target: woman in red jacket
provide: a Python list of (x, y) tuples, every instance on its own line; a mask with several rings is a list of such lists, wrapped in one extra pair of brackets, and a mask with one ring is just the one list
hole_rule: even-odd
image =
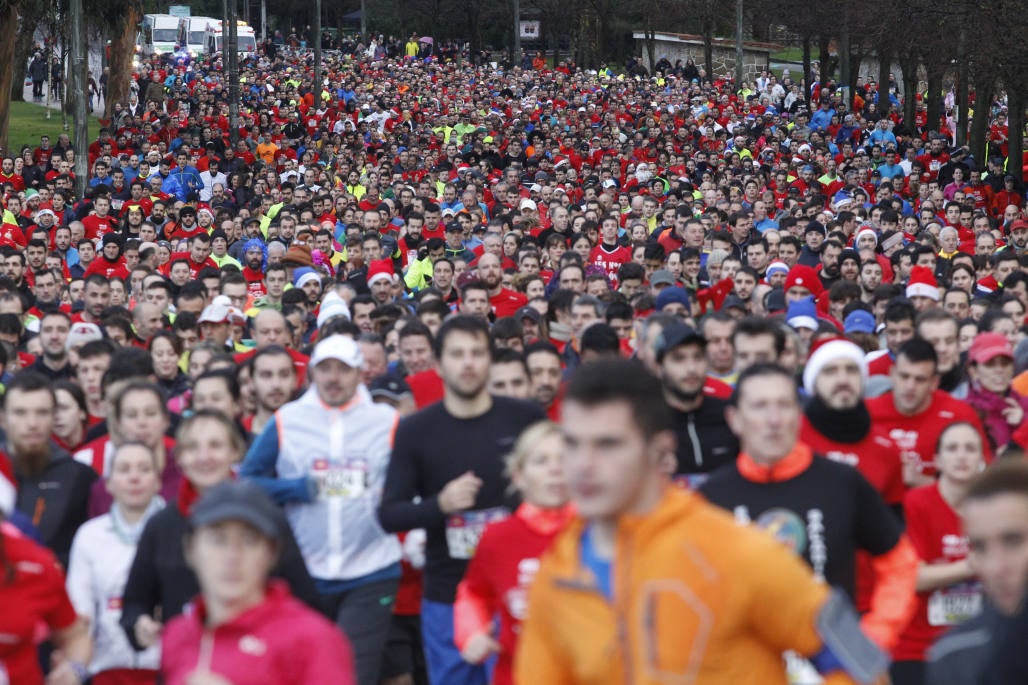
[[(517, 636), (527, 603), (528, 588), (539, 565), (539, 559), (572, 515), (560, 459), (562, 445), (558, 425), (545, 420), (523, 431), (507, 463), (507, 470), (513, 484), (523, 497), (523, 503), (509, 519), (489, 525), (483, 534), (476, 552), (458, 589), (454, 611), (455, 621), (455, 641), (464, 659), (470, 663), (482, 663), (494, 654), (498, 655), (493, 681), (494, 685), (508, 685), (513, 682), (512, 667)], [(500, 633), (498, 639), (493, 635), (493, 619), (498, 613), (500, 617)]]
[(971, 618), (980, 610), (982, 601), (981, 589), (967, 560), (968, 542), (955, 509), (969, 486), (985, 465), (982, 438), (975, 427), (963, 421), (948, 426), (940, 435), (934, 461), (940, 474), (937, 482), (916, 488), (908, 492), (904, 500), (907, 534), (921, 561), (917, 576), (918, 608), (893, 651), (892, 682), (898, 685), (920, 685), (923, 681), (925, 651), (949, 627)]
[(284, 531), (274, 504), (257, 484), (246, 482), (226, 482), (209, 489), (192, 508), (185, 543), (187, 562), (196, 574), (202, 591), (193, 611), (179, 616), (169, 623), (162, 639), (162, 674), (167, 685), (319, 685), (326, 683), (355, 684), (353, 659), (349, 643), (335, 625), (291, 596), (286, 583), (269, 579)]

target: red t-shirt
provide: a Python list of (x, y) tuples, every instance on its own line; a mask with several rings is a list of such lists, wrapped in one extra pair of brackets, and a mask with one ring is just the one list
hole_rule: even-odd
[(892, 391), (878, 397), (867, 400), (867, 406), (876, 427), (881, 430), (900, 448), (904, 461), (909, 460), (917, 464), (922, 475), (935, 476), (934, 455), (939, 435), (948, 425), (958, 422), (967, 422), (974, 426), (981, 436), (987, 462), (991, 461), (992, 456), (988, 441), (976, 412), (967, 404), (940, 390), (936, 390), (927, 409), (917, 415), (909, 416), (902, 414), (895, 408)]
[(0, 534), (7, 564), (14, 568), (14, 583), (0, 583), (0, 658), (0, 682), (22, 685), (43, 685), (44, 679), (39, 664), (35, 640), (40, 624), (44, 624), (53, 631), (67, 629), (78, 619), (66, 590), (64, 576), (56, 559), (51, 552), (21, 534), (10, 524), (0, 522)]
[(620, 245), (611, 252), (601, 244), (593, 248), (589, 256), (589, 262), (603, 268), (611, 282), (617, 285), (618, 273), (621, 266), (626, 263), (632, 261), (632, 250), (626, 247)]
[[(907, 527), (906, 532), (920, 560), (926, 564), (951, 563), (965, 559), (968, 553), (968, 539), (963, 533), (960, 517), (942, 497), (937, 482), (910, 490), (903, 501)], [(894, 660), (924, 661), (926, 649), (949, 627), (961, 623), (977, 614), (982, 605), (982, 591), (978, 581), (970, 581), (930, 591), (917, 593), (917, 610), (901, 637), (892, 654)]]
[(497, 318), (512, 316), (523, 306), (527, 305), (528, 301), (525, 295), (502, 287), (500, 291), (497, 295), (490, 297), (490, 305)]
[(903, 482), (901, 450), (875, 425), (863, 439), (856, 443), (843, 443), (834, 441), (823, 435), (812, 426), (805, 416), (801, 424), (800, 440), (811, 447), (815, 453), (841, 463), (845, 463), (856, 468), (871, 484), (888, 504), (899, 504), (903, 499), (906, 490)]
[(100, 217), (92, 213), (81, 220), (85, 228), (85, 237), (90, 240), (96, 240), (102, 238), (104, 235), (117, 229), (115, 218), (109, 215), (104, 217)]

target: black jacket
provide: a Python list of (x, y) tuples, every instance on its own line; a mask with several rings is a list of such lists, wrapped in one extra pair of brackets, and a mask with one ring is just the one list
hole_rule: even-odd
[(685, 475), (709, 473), (723, 466), (733, 463), (739, 453), (739, 442), (728, 426), (723, 415), (728, 401), (705, 395), (699, 408), (691, 412), (673, 411), (676, 424), (676, 434), (678, 438), (676, 475)]
[(42, 543), (55, 554), (62, 565), (66, 568), (74, 535), (81, 524), (88, 520), (88, 503), (92, 485), (98, 476), (92, 468), (76, 461), (66, 452), (52, 445), (52, 457), (39, 476), (31, 477), (21, 473), (16, 473), (18, 491), (16, 508), (27, 516), (36, 528)]
[[(187, 530), (187, 521), (173, 501), (149, 520), (142, 533), (123, 593), (123, 606), (120, 622), (134, 648), (140, 651), (144, 648), (136, 642), (134, 627), (140, 615), (151, 615), (164, 624), (183, 612), (183, 607), (197, 596), (200, 591), (196, 576), (186, 563), (182, 539)], [(282, 538), (280, 559), (271, 574), (288, 582), (293, 595), (313, 608), (320, 610), (319, 597), (288, 524), (282, 515), (281, 520)]]

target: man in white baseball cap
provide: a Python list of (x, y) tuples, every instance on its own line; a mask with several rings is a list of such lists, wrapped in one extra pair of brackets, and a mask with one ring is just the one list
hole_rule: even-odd
[(376, 518), (378, 495), (384, 484), (397, 417), (395, 409), (373, 401), (366, 392), (358, 392), (364, 360), (359, 346), (350, 336), (332, 335), (318, 342), (309, 363), (310, 388), (300, 399), (283, 405), (249, 449), (240, 472), (242, 477), (255, 479), (280, 505), (289, 505), (285, 510), (308, 568), (322, 594), (326, 611), (352, 640), (359, 683), (376, 683), (391, 622), (393, 602), (400, 578), (400, 546), (395, 536), (384, 533)]

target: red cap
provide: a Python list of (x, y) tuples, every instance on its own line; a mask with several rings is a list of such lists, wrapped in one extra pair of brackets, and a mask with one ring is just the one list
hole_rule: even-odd
[(1013, 348), (1005, 335), (992, 332), (984, 332), (976, 336), (968, 352), (968, 361), (978, 364), (986, 363), (999, 356), (1003, 356), (1013, 360), (1014, 356)]

